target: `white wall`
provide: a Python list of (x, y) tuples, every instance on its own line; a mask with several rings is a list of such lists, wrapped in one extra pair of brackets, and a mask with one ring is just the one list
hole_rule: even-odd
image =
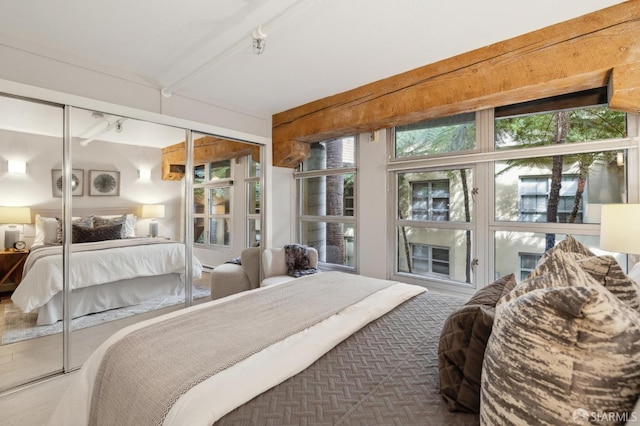
[(293, 177), (295, 170), (288, 168), (272, 167), (272, 189), (269, 195), (272, 201), (270, 215), (271, 238), (270, 247), (281, 247), (296, 241), (297, 214), (296, 203), (297, 198), (295, 181)]
[(369, 142), (369, 132), (359, 137), (357, 168), (358, 228), (358, 268), (361, 275), (384, 279), (388, 277), (387, 266), (387, 258), (388, 252), (393, 246), (392, 242), (387, 242), (387, 175), (386, 171), (387, 155), (386, 130), (380, 130), (376, 142)]

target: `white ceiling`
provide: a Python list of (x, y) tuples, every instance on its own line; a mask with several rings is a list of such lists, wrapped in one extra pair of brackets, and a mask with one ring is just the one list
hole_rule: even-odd
[[(0, 43), (162, 89), (168, 87), (173, 92), (241, 111), (268, 116), (296, 106), (546, 26), (621, 2), (613, 0), (537, 0), (533, 2), (506, 0), (471, 1), (467, 0), (430, 1), (426, 0), (122, 0), (98, 1), (75, 0), (0, 0)], [(253, 55), (251, 47), (251, 33), (259, 24), (267, 34), (267, 48), (261, 56)]]

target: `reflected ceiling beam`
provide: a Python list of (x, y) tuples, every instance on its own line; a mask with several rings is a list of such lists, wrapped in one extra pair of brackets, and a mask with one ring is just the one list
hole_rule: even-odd
[[(194, 165), (199, 165), (212, 162), (226, 160), (251, 155), (254, 161), (260, 161), (260, 146), (209, 136), (205, 136), (194, 141)], [(186, 157), (185, 146), (185, 142), (182, 142), (162, 149), (162, 180), (180, 180), (184, 177), (185, 171), (185, 161)]]
[[(245, 48), (252, 46), (254, 39), (254, 34), (257, 29), (252, 29), (245, 36), (219, 54), (213, 57), (187, 74), (161, 89), (161, 93), (164, 97), (168, 98), (172, 96), (173, 92), (186, 84), (193, 79), (212, 67), (216, 65)], [(275, 28), (314, 4), (321, 0), (300, 0), (278, 13), (266, 22), (258, 27), (265, 35)]]
[(108, 133), (110, 131), (114, 128), (116, 128), (116, 131), (121, 132), (122, 130), (122, 125), (128, 118), (121, 118), (113, 122), (107, 122), (107, 126), (105, 128), (101, 129), (80, 141), (80, 146), (86, 147), (88, 144), (104, 134)]

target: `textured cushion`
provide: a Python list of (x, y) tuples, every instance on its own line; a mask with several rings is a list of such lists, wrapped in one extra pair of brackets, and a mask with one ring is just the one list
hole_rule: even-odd
[[(72, 218), (72, 225), (76, 225), (80, 227), (89, 228), (93, 228), (93, 220), (95, 216), (91, 215), (86, 217), (76, 217)], [(56, 244), (62, 244), (63, 238), (63, 220), (60, 218), (56, 218), (57, 222), (56, 240)]]
[(135, 237), (135, 227), (137, 219), (137, 216), (132, 214), (125, 214), (121, 215), (95, 216), (94, 219), (94, 225), (95, 227), (122, 223), (124, 225), (122, 229), (122, 238), (130, 238)]
[(557, 251), (561, 251), (569, 253), (573, 253), (585, 256), (595, 256), (595, 254), (588, 249), (588, 248), (578, 241), (571, 235), (566, 235), (565, 239), (560, 242), (550, 249), (544, 253), (539, 261), (539, 264), (544, 262), (547, 258)]
[(589, 274), (597, 281), (604, 286), (624, 303), (631, 308), (640, 311), (640, 288), (636, 282), (626, 275), (614, 257), (609, 255), (595, 256), (582, 258), (577, 260), (578, 265)]
[(538, 264), (539, 269), (533, 272), (531, 276), (544, 274), (547, 268), (541, 268), (547, 260), (559, 251), (566, 253), (568, 257), (577, 261), (577, 264), (597, 281), (631, 308), (640, 311), (640, 288), (636, 282), (626, 275), (613, 256), (608, 255), (600, 256), (596, 256), (587, 248), (568, 234), (565, 239), (544, 254)]
[(450, 411), (458, 411), (478, 413), (480, 404), (480, 386), (483, 360), (486, 345), (492, 329), (496, 303), (516, 285), (515, 276), (510, 274), (481, 289), (463, 306), (452, 313), (446, 320), (440, 337), (438, 351), (438, 358), (441, 394), (446, 401)]
[(72, 228), (72, 242), (74, 243), (93, 242), (120, 239), (122, 230), (123, 224), (109, 225), (92, 228), (84, 227), (73, 223)]
[(483, 366), (480, 416), (482, 424), (490, 425), (507, 424), (529, 424), (544, 425), (573, 424), (572, 415), (580, 407), (590, 412), (623, 413), (632, 409), (640, 389), (640, 315), (622, 302), (581, 268), (569, 254), (557, 251), (550, 255), (544, 264), (546, 270), (543, 274), (537, 269), (497, 304), (493, 330), (488, 343)]

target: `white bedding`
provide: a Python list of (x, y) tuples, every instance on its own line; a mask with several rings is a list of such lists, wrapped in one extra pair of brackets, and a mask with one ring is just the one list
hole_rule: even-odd
[[(210, 425), (219, 418), (263, 392), (303, 370), (340, 342), (368, 323), (385, 314), (403, 302), (424, 291), (422, 287), (399, 283), (371, 295), (317, 324), (274, 344), (208, 379), (181, 396), (168, 413), (163, 425)], [(68, 390), (50, 420), (49, 425), (87, 425), (95, 376), (103, 356), (110, 346), (120, 338), (144, 326), (239, 297), (244, 297), (246, 293), (238, 294), (192, 307), (133, 325), (117, 332), (94, 352), (74, 378)], [(258, 288), (251, 292), (268, 291), (272, 287)]]
[[(177, 273), (184, 273), (184, 243), (172, 243), (135, 245), (102, 249), (101, 250), (72, 252), (70, 261), (70, 281), (72, 290), (121, 280)], [(42, 306), (63, 289), (62, 254), (54, 254), (37, 260), (26, 274), (12, 296), (12, 301), (25, 312), (30, 312)], [(193, 273), (195, 279), (201, 276), (202, 268), (198, 259), (193, 257)], [(89, 245), (97, 243), (81, 243)]]

